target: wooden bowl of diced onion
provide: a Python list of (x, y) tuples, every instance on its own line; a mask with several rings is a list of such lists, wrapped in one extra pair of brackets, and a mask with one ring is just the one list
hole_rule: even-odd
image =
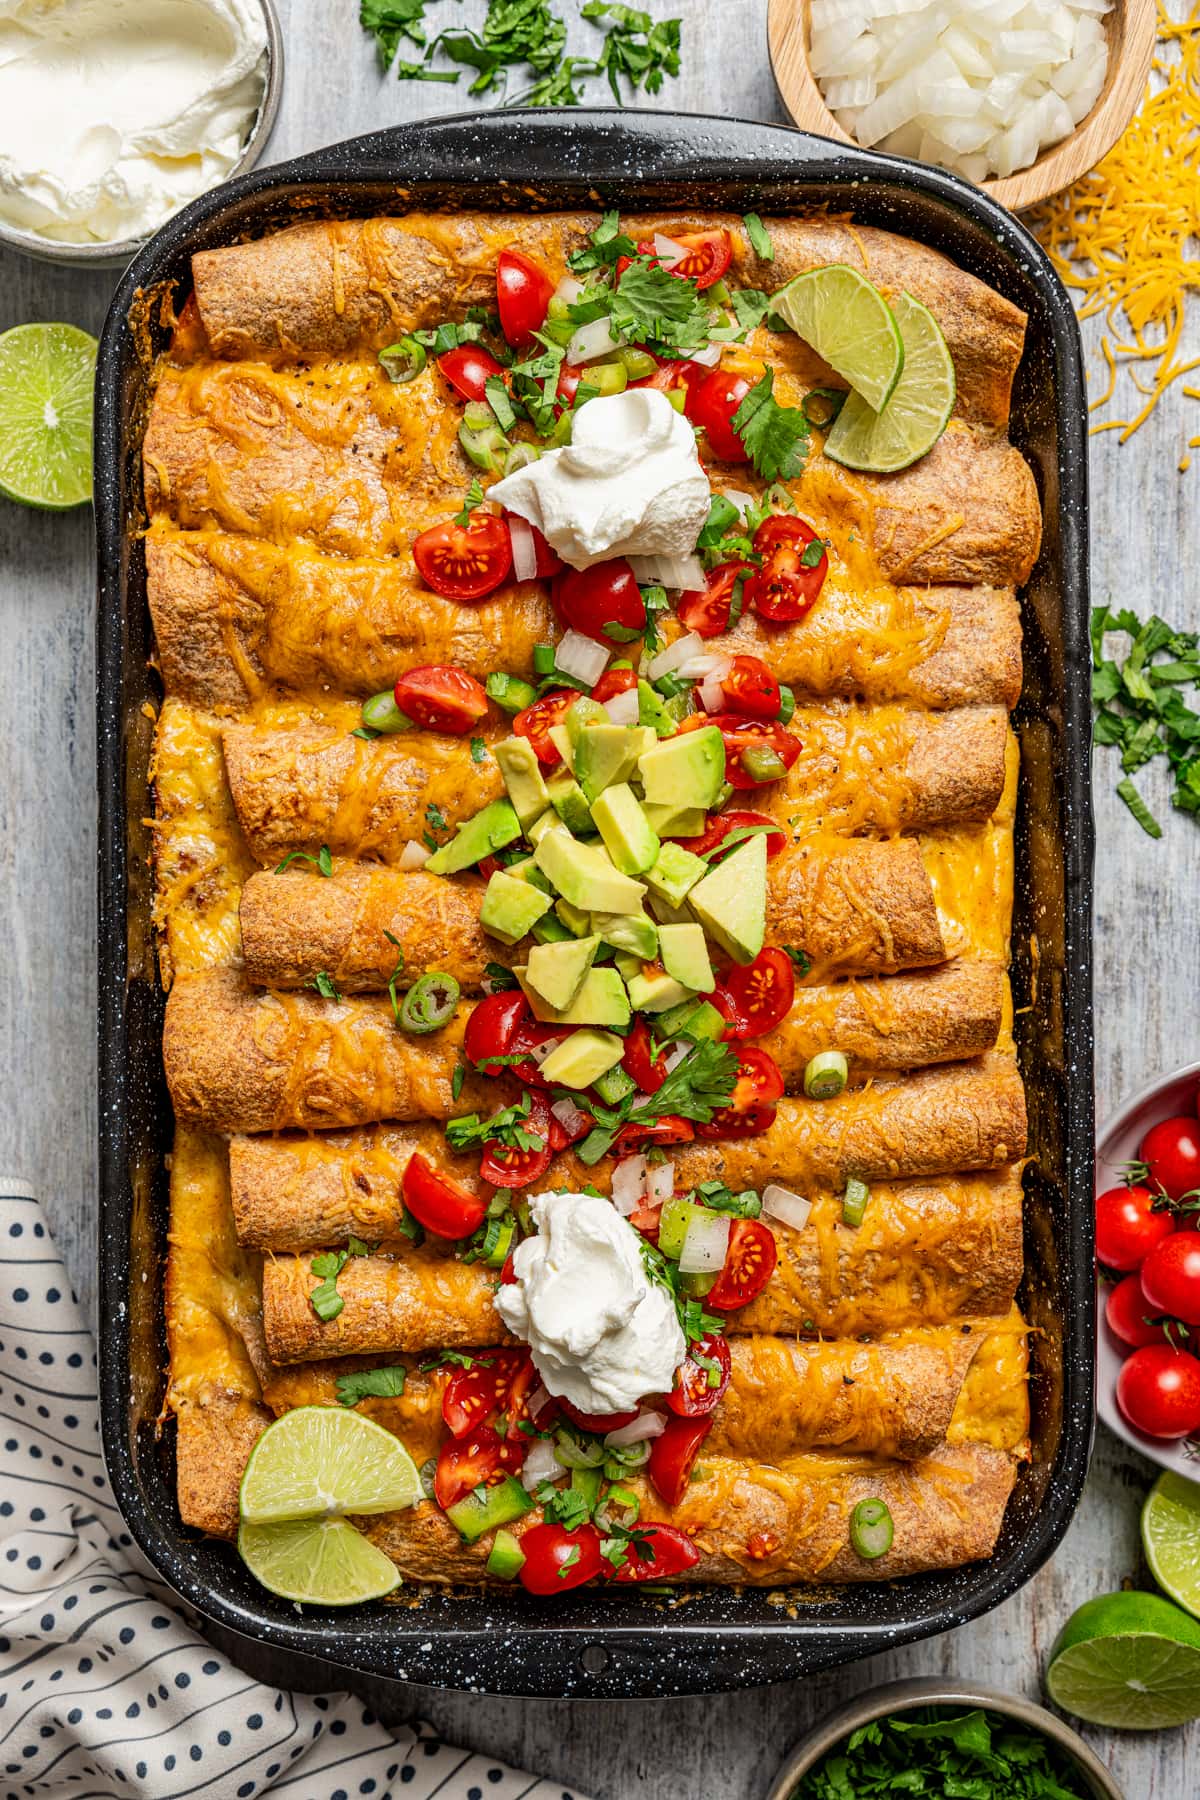
[[(1016, 130), (1019, 150), (1022, 135), (1030, 148), (1038, 142), (1034, 126), (1072, 117), (1072, 130), (1040, 148), (1034, 159), (1008, 173), (978, 178), (978, 185), (1012, 211), (1030, 207), (1062, 190), (1094, 167), (1116, 143), (1143, 97), (1154, 52), (1157, 22), (1156, 0), (1114, 0), (1104, 15), (1087, 5), (1107, 39), (1107, 59), (1099, 92), (1093, 93), (1097, 74), (1063, 101), (1067, 112), (1052, 111), (1040, 121), (1031, 118), (1031, 101), (1015, 98), (1011, 112), (996, 119), (997, 130)], [(768, 43), (773, 70), (783, 102), (797, 127), (843, 142), (858, 142), (836, 117), (810, 64), (815, 0), (768, 0)], [(823, 3), (827, 20), (839, 13), (841, 29), (852, 32), (855, 15), (869, 11), (869, 0), (861, 8), (852, 0), (816, 0), (818, 24)], [(1009, 0), (995, 0), (994, 38), (1002, 42), (1006, 34), (999, 15), (1020, 10)], [(918, 54), (922, 16), (934, 10), (933, 5), (909, 11)], [(866, 146), (919, 157), (919, 150), (876, 141)], [(970, 16), (987, 24), (987, 13), (978, 6), (960, 5), (964, 23)], [(929, 54), (920, 50), (921, 71), (915, 61), (911, 71), (914, 80), (930, 71)], [(851, 90), (832, 77), (825, 81), (835, 100)], [(937, 81), (936, 72), (929, 85), (944, 96), (956, 84)], [(952, 29), (958, 24), (952, 4), (948, 23)], [(953, 127), (957, 120), (947, 114), (942, 119)], [(1087, 98), (1092, 102), (1085, 112), (1079, 109)], [(960, 106), (964, 91), (956, 89)], [(988, 80), (977, 71), (975, 80)]]

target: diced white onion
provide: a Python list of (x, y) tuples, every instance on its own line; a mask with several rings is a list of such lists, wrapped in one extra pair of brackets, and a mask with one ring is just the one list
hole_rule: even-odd
[(688, 254), (687, 247), (672, 239), (656, 232), (653, 238), (655, 256), (664, 267), (670, 268), (682, 260)]
[(703, 367), (711, 368), (717, 366), (720, 361), (724, 346), (719, 342), (713, 342), (698, 350), (689, 352), (689, 360)]
[(662, 1058), (662, 1067), (665, 1073), (669, 1074), (685, 1060), (692, 1047), (691, 1043), (680, 1043)]
[(740, 513), (744, 514), (748, 509), (756, 504), (755, 497), (747, 491), (731, 488), (721, 489), (722, 496), (736, 507)]
[(640, 709), (640, 700), (637, 688), (633, 687), (602, 702), (610, 720), (614, 724), (625, 727), (635, 726), (639, 723)]
[(510, 515), (508, 522), (512, 551), (513, 576), (519, 583), (536, 578), (536, 548), (531, 526), (525, 519), (515, 513)]
[(572, 629), (564, 634), (555, 650), (555, 667), (561, 672), (590, 686), (594, 685), (606, 669), (611, 652), (596, 640)]
[(713, 652), (706, 652), (691, 658), (680, 668), (679, 673), (685, 679), (705, 680), (711, 676), (722, 678), (727, 674), (732, 666), (732, 658), (725, 654)]
[(705, 587), (705, 571), (698, 556), (673, 556), (658, 554), (645, 556), (633, 556), (628, 559), (635, 578), (640, 584), (655, 585), (684, 590), (695, 590)]
[(710, 713), (719, 713), (725, 709), (725, 698), (722, 677), (713, 673), (705, 678), (695, 692), (704, 710)]
[(638, 1154), (621, 1159), (614, 1168), (611, 1180), (611, 1194), (614, 1206), (623, 1216), (628, 1217), (637, 1207), (645, 1193), (646, 1159), (644, 1155)]
[(537, 1438), (533, 1440), (527, 1453), (520, 1477), (522, 1484), (531, 1494), (542, 1481), (558, 1481), (566, 1472), (557, 1461), (554, 1453), (555, 1447), (552, 1439)]
[(672, 644), (663, 649), (650, 660), (647, 669), (648, 678), (653, 682), (665, 674), (680, 667), (692, 656), (700, 653), (704, 647), (704, 639), (697, 632), (687, 632)]
[(539, 1068), (557, 1046), (552, 1042), (531, 1045), (527, 1053)]
[(416, 840), (410, 840), (406, 845), (398, 860), (398, 867), (403, 871), (409, 872), (420, 869), (428, 859), (432, 853), (426, 845)]
[(529, 1414), (535, 1425), (544, 1410), (552, 1404), (553, 1399), (545, 1385), (541, 1384), (534, 1391), (530, 1397), (528, 1404)]
[(646, 1178), (647, 1197), (652, 1204), (664, 1204), (672, 1198), (674, 1193), (674, 1173), (673, 1166), (668, 1160), (658, 1164), (648, 1166)]
[(777, 1184), (769, 1184), (763, 1189), (761, 1197), (763, 1216), (777, 1218), (796, 1229), (803, 1229), (807, 1223), (812, 1209), (812, 1203), (807, 1199)]
[(606, 315), (579, 326), (567, 346), (566, 362), (570, 364), (584, 364), (604, 358), (613, 354), (624, 340), (612, 334), (609, 317)]
[(719, 1272), (724, 1263), (728, 1249), (731, 1222), (728, 1214), (714, 1213), (698, 1210), (689, 1223), (679, 1260), (679, 1268), (682, 1273), (710, 1273)]
[(606, 1447), (614, 1449), (624, 1448), (656, 1438), (662, 1434), (666, 1427), (666, 1419), (656, 1412), (645, 1412), (627, 1424), (607, 1434), (604, 1441)]
[(583, 290), (583, 283), (578, 279), (569, 275), (564, 275), (560, 280), (555, 290), (554, 298), (569, 304), (573, 304), (578, 301), (579, 297)]

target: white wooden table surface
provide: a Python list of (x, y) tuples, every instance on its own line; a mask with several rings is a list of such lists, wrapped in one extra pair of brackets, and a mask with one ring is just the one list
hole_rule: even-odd
[[(0, 1066), (0, 1170), (29, 1178), (46, 1201), (82, 1298), (94, 1303), (95, 1101), (93, 575), (90, 515), (41, 515), (0, 501)], [(527, 1702), (398, 1689), (389, 1713), (429, 1716), (447, 1736), (541, 1771), (604, 1800), (757, 1800), (790, 1742), (839, 1700), (901, 1674), (954, 1674), (1037, 1696), (1041, 1661), (1061, 1622), (1084, 1598), (1142, 1579), (1136, 1521), (1151, 1469), (1101, 1430), (1086, 1495), (1063, 1547), (1026, 1589), (989, 1616), (932, 1641), (803, 1683), (713, 1697), (656, 1702)], [(1114, 752), (1102, 751), (1096, 781), (1098, 840), (1096, 927), (1097, 1088), (1100, 1118), (1152, 1072), (1196, 1058), (1200, 959), (1200, 824), (1167, 812), (1165, 786), (1139, 778), (1166, 825), (1162, 842), (1148, 841), (1114, 794)], [(1196, 403), (1169, 397), (1134, 441), (1120, 449), (1113, 433), (1093, 439), (1093, 596), (1159, 612), (1182, 626), (1200, 626), (1200, 456), (1190, 476), (1175, 473), (1183, 440), (1198, 429)], [(282, 111), (268, 155), (273, 160), (384, 125), (466, 107), (465, 89), (381, 78), (352, 0), (282, 0), (288, 59)], [(765, 0), (652, 0), (656, 13), (684, 17), (684, 71), (655, 104), (781, 121), (765, 45)], [(28, 320), (65, 319), (99, 332), (113, 278), (73, 272), (0, 252), (0, 329)], [(1188, 1800), (1200, 1781), (1200, 1729), (1149, 1736), (1090, 1734), (1133, 1800)], [(481, 0), (431, 0), (431, 15), (470, 23), (482, 12)], [(1200, 354), (1200, 314), (1194, 316), (1190, 354)], [(572, 27), (581, 48), (593, 37), (588, 27)]]

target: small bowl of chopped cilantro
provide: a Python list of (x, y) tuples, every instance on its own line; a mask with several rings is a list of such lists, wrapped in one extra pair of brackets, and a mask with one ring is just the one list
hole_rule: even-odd
[(901, 1792), (909, 1800), (970, 1793), (972, 1800), (1123, 1800), (1122, 1790), (1080, 1737), (1053, 1714), (1030, 1701), (969, 1683), (916, 1679), (898, 1682), (859, 1697), (829, 1717), (794, 1748), (768, 1793), (767, 1800), (873, 1800)]

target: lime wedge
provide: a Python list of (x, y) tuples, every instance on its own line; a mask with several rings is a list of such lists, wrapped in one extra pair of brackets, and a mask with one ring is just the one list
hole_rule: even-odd
[(256, 1579), (272, 1592), (292, 1601), (337, 1606), (350, 1605), (385, 1596), (399, 1586), (400, 1576), (391, 1560), (348, 1522), (341, 1519), (306, 1519), (271, 1525), (241, 1524), (238, 1540), (239, 1553)]
[(771, 298), (771, 311), (778, 314), (876, 410), (883, 408), (895, 388), (904, 366), (906, 347), (891, 309), (871, 282), (849, 265), (833, 264), (797, 276)]
[(1145, 1501), (1141, 1517), (1141, 1535), (1147, 1562), (1155, 1579), (1171, 1599), (1200, 1618), (1200, 1485), (1173, 1472), (1164, 1472), (1159, 1478)]
[(87, 333), (68, 324), (26, 324), (0, 334), (0, 492), (14, 501), (41, 509), (65, 510), (89, 501), (92, 494), (92, 431), (93, 389), (97, 341)]
[(1088, 1601), (1070, 1617), (1053, 1646), (1046, 1674), (1046, 1689), (1057, 1706), (1093, 1724), (1126, 1729), (1156, 1729), (1177, 1726), (1200, 1717), (1200, 1623), (1156, 1594), (1125, 1591)]
[(956, 386), (953, 363), (940, 328), (929, 309), (903, 292), (893, 301), (893, 312), (904, 342), (904, 367), (899, 379), (883, 410), (873, 409), (859, 391), (850, 393), (824, 444), (825, 455), (847, 467), (875, 473), (896, 472), (927, 453), (942, 434), (955, 406)]
[(414, 1506), (424, 1497), (417, 1469), (405, 1448), (393, 1434), (362, 1415), (332, 1405), (295, 1408), (275, 1421), (261, 1436), (247, 1464), (240, 1489), (240, 1513), (244, 1524), (263, 1525), (295, 1520), (316, 1520), (348, 1514), (375, 1514)]

